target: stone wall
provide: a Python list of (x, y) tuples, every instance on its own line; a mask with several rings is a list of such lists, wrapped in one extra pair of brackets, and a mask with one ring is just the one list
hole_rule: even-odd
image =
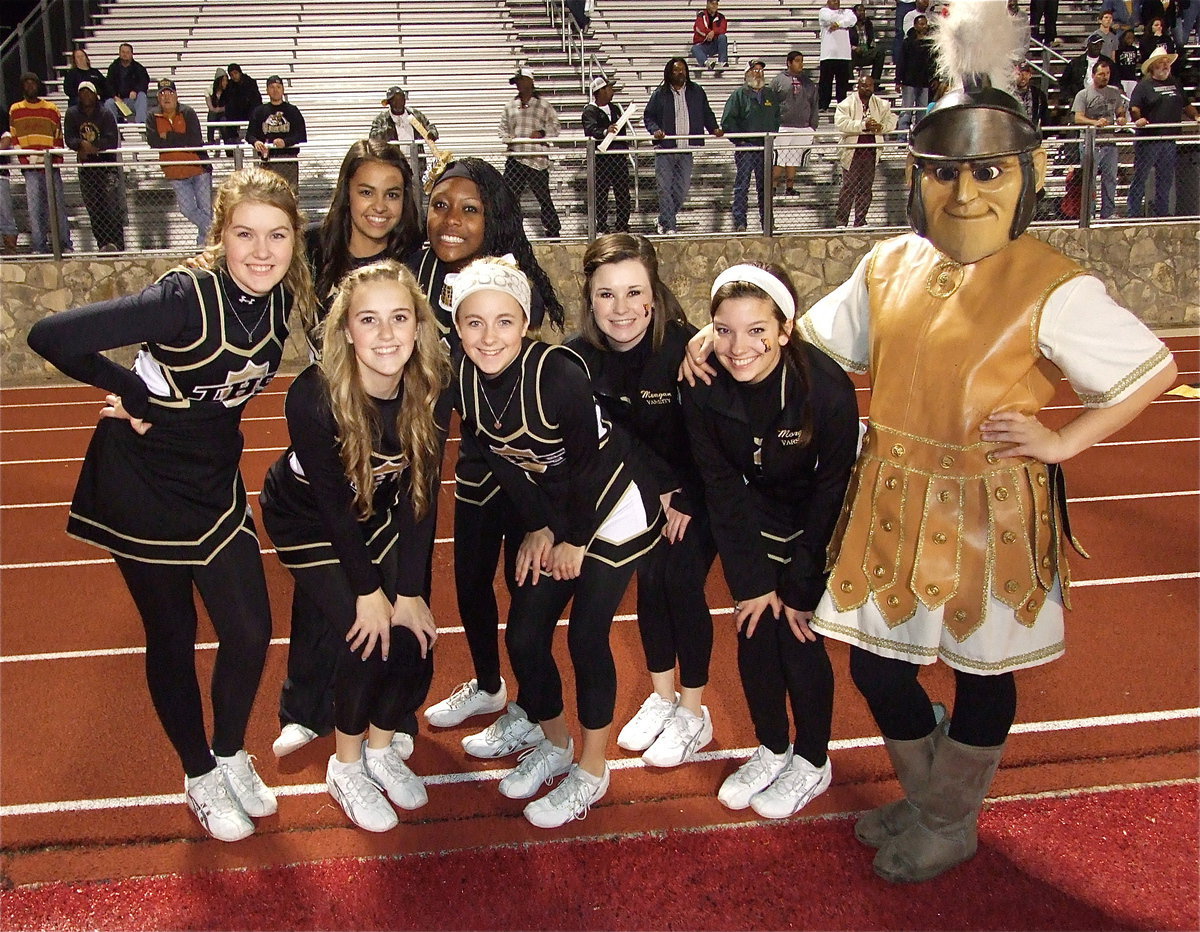
[[(1200, 230), (1195, 223), (1038, 230), (1034, 234), (1065, 252), (1104, 281), (1113, 297), (1155, 328), (1196, 327), (1200, 322)], [(47, 313), (135, 292), (175, 265), (176, 257), (136, 257), (113, 259), (0, 261), (0, 381), (9, 386), (63, 378), (28, 351), (24, 337), (32, 323)], [(880, 235), (845, 233), (839, 235), (664, 240), (656, 244), (662, 271), (694, 323), (705, 323), (710, 282), (722, 269), (741, 261), (772, 260), (790, 269), (804, 308), (845, 279)], [(574, 331), (581, 305), (579, 271), (585, 244), (537, 244), (535, 251), (553, 281), (568, 312), (568, 332)], [(299, 339), (292, 337), (286, 365), (295, 370), (308, 358)], [(132, 359), (131, 348), (112, 354), (123, 363)]]

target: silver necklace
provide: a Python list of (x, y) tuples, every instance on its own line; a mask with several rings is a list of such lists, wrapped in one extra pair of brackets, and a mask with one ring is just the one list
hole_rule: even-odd
[(265, 305), (262, 313), (252, 327), (248, 328), (237, 313), (237, 302), (253, 306), (255, 300), (240, 293), (236, 302), (227, 289), (223, 275), (219, 275), (220, 285), (232, 311), (232, 316), (238, 323), (245, 333), (248, 344), (254, 344), (254, 339), (252, 335), (256, 331), (272, 308), (274, 296), (273, 292), (268, 296), (262, 296)]
[(504, 406), (499, 415), (496, 414), (487, 395), (485, 384), (482, 380), (479, 384), (480, 392), (494, 420), (494, 429), (499, 430), (502, 424), (502, 420), (523, 380), (523, 371), (519, 376)]

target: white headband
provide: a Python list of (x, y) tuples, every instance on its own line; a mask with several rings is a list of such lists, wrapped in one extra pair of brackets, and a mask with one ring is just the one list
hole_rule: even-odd
[(470, 263), (455, 279), (452, 286), (451, 314), (456, 318), (459, 306), (467, 296), (478, 291), (495, 291), (510, 295), (520, 304), (527, 320), (531, 318), (531, 287), (527, 276), (519, 269), (511, 253), (499, 258), (493, 257), (480, 258)]
[(710, 298), (714, 296), (721, 287), (732, 282), (745, 282), (756, 286), (768, 295), (774, 302), (787, 320), (794, 320), (796, 309), (794, 300), (783, 282), (767, 271), (756, 266), (748, 264), (739, 264), (730, 267), (718, 275), (711, 287)]

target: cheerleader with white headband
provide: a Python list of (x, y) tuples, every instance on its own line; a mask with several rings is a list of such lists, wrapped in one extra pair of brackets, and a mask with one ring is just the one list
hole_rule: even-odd
[(856, 452), (858, 425), (854, 386), (835, 363), (792, 331), (798, 300), (787, 272), (777, 266), (740, 264), (725, 271), (713, 282), (710, 307), (717, 368), (711, 384), (681, 385), (684, 413), (727, 583), (733, 597), (740, 676), (759, 746), (749, 760), (726, 778), (717, 796), (730, 809), (752, 808), (765, 818), (787, 818), (829, 787), (832, 774), (827, 754), (833, 701), (833, 674), (823, 641), (808, 625), (825, 586), (826, 547), (834, 530)]

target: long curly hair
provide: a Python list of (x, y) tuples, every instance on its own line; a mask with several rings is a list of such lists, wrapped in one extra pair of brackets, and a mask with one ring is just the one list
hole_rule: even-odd
[(600, 236), (589, 245), (583, 259), (582, 311), (580, 317), (580, 330), (583, 337), (600, 350), (609, 350), (604, 334), (600, 331), (591, 308), (591, 290), (593, 277), (601, 266), (631, 260), (639, 261), (646, 271), (651, 285), (652, 302), (651, 343), (653, 351), (660, 349), (668, 321), (686, 322), (686, 316), (676, 296), (660, 277), (656, 252), (650, 240), (644, 236), (625, 233), (613, 233)]
[[(808, 400), (811, 384), (811, 375), (807, 356), (801, 345), (802, 339), (799, 327), (793, 326), (786, 342), (780, 346), (782, 362), (790, 366), (804, 390), (805, 400), (799, 444), (804, 446), (811, 440), (813, 428), (811, 406)], [(710, 306), (710, 317), (715, 315), (721, 303), (729, 298), (750, 297), (764, 300), (771, 304), (774, 316), (782, 331), (788, 319), (772, 298), (761, 288), (751, 282), (733, 281), (725, 284), (712, 295)], [(778, 264), (766, 262), (748, 263), (765, 271), (780, 281), (789, 293), (795, 307), (799, 308), (799, 298), (794, 284), (786, 270)]]
[(260, 203), (278, 208), (287, 216), (293, 232), (293, 251), (289, 266), (283, 280), (284, 287), (293, 296), (293, 309), (306, 331), (316, 322), (316, 301), (311, 274), (304, 247), (303, 234), (306, 218), (300, 210), (296, 194), (281, 176), (257, 166), (251, 166), (234, 172), (220, 184), (213, 202), (213, 221), (209, 233), (209, 242), (205, 255), (212, 268), (225, 266), (222, 238), (236, 208), (244, 203)]
[(321, 225), (320, 236), (323, 266), (317, 274), (316, 292), (324, 300), (352, 266), (349, 245), (351, 236), (350, 195), (353, 176), (366, 163), (375, 162), (395, 167), (402, 173), (404, 181), (404, 201), (399, 221), (389, 235), (384, 254), (386, 258), (401, 261), (421, 245), (424, 235), (416, 185), (414, 184), (411, 165), (400, 148), (378, 138), (366, 138), (352, 143), (342, 161), (330, 208)]
[(534, 291), (541, 297), (544, 308), (555, 328), (561, 331), (564, 327), (565, 313), (548, 276), (537, 260), (523, 227), (521, 212), (501, 174), (494, 166), (480, 158), (466, 157), (447, 164), (447, 171), (454, 166), (461, 166), (477, 186), (484, 205), (484, 239), (477, 256), (499, 256), (510, 252), (517, 261), (518, 266), (529, 278)]
[(409, 463), (410, 496), (415, 519), (420, 520), (432, 506), (440, 473), (442, 442), (433, 412), (439, 396), (450, 384), (450, 364), (442, 347), (429, 303), (410, 270), (390, 258), (352, 271), (339, 283), (337, 295), (323, 324), (323, 351), (319, 364), (329, 394), (330, 406), (338, 431), (339, 453), (347, 477), (355, 488), (354, 506), (361, 521), (373, 515), (373, 488), (371, 454), (383, 433), (377, 406), (372, 403), (360, 379), (357, 357), (347, 339), (347, 319), (355, 292), (364, 285), (382, 281), (397, 282), (411, 295), (416, 313), (416, 337), (414, 349), (402, 372), (402, 398), (395, 429)]

